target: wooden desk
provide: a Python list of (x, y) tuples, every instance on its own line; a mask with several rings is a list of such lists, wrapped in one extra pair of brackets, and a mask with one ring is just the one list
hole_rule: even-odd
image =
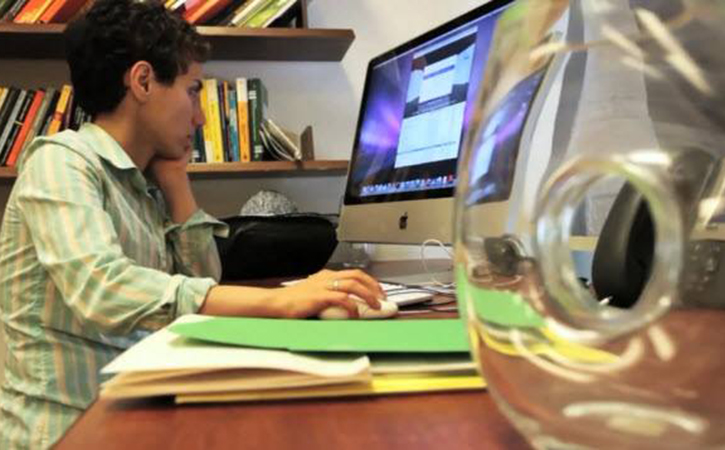
[(415, 450), (466, 449), (529, 449), (528, 445), (497, 410), (489, 394), (480, 392), (443, 393), (357, 398), (177, 406), (170, 400), (121, 401), (99, 400), (89, 409), (56, 446), (57, 450), (98, 449), (104, 450), (151, 449), (311, 449), (335, 450), (340, 449), (372, 450), (377, 449)]
[[(369, 450), (378, 449), (415, 450), (436, 449), (529, 449), (528, 445), (499, 412), (487, 391), (471, 392), (411, 394), (390, 396), (198, 405), (175, 405), (171, 399), (158, 399), (123, 401), (103, 399), (96, 401), (54, 448), (59, 450), (72, 449), (194, 449), (241, 448), (270, 450), (281, 449), (352, 449)], [(438, 317), (455, 318), (455, 314), (435, 313)], [(267, 280), (256, 284), (269, 285), (280, 280)]]

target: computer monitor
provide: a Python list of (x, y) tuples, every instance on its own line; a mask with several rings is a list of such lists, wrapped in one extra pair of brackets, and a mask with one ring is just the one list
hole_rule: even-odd
[[(473, 137), (467, 195), (465, 199), (468, 220), (475, 221), (478, 236), (496, 237), (508, 234), (519, 234), (528, 216), (521, 212), (531, 208), (531, 199), (535, 197), (539, 185), (534, 179), (534, 167), (539, 176), (552, 156), (552, 149), (545, 146), (537, 147), (537, 152), (532, 152), (532, 140), (547, 97), (544, 93), (551, 89), (563, 60), (561, 54), (541, 59), (529, 68), (493, 107), (489, 112), (478, 136)], [(555, 35), (548, 38), (555, 39)]]
[(351, 242), (420, 244), (429, 239), (435, 239), (445, 243), (452, 243), (454, 205), (453, 196), (457, 178), (457, 160), (476, 105), (476, 94), (484, 73), (496, 21), (513, 0), (493, 0), (480, 7), (372, 59), (368, 66), (360, 111), (338, 231), (338, 240)]

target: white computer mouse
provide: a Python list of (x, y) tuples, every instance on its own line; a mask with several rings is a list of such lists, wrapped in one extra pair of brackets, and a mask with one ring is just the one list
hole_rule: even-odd
[[(356, 302), (358, 306), (359, 319), (382, 319), (391, 317), (396, 315), (398, 311), (398, 307), (397, 304), (387, 301), (380, 301), (381, 307), (378, 311), (372, 308), (362, 299), (352, 294), (350, 298)], [(329, 307), (321, 311), (318, 315), (319, 319), (332, 320), (340, 320), (349, 319), (349, 314), (347, 310), (341, 307), (333, 306), (335, 307)]]

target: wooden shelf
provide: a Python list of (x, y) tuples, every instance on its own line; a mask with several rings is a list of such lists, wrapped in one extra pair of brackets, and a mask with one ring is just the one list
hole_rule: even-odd
[[(328, 175), (332, 176), (345, 174), (348, 166), (348, 160), (317, 160), (313, 161), (290, 162), (286, 161), (272, 161), (241, 163), (190, 164), (187, 169), (192, 178), (221, 178), (223, 177), (264, 175), (296, 176), (315, 175), (313, 176)], [(16, 169), (12, 167), (0, 167), (0, 180), (14, 180), (17, 175)]]
[[(198, 26), (197, 30), (211, 42), (212, 48), (211, 59), (216, 60), (302, 61), (341, 61), (356, 36), (351, 29), (273, 28), (255, 29), (247, 28)], [(35, 59), (65, 59), (63, 34), (64, 24), (21, 24), (5, 23), (0, 25), (0, 58)]]

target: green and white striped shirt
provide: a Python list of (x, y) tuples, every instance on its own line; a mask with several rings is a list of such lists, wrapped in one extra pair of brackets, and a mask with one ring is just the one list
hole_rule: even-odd
[(225, 233), (225, 225), (199, 210), (185, 224), (171, 224), (162, 201), (118, 143), (100, 127), (87, 123), (78, 132), (68, 131), (37, 140), (23, 153), (16, 182), (9, 199), (0, 233), (0, 307), (7, 345), (5, 380), (0, 398), (0, 448), (46, 448), (54, 444), (96, 397), (100, 380), (99, 369), (151, 330), (161, 328), (180, 315), (197, 312), (210, 288), (217, 282), (222, 271), (212, 233)]

